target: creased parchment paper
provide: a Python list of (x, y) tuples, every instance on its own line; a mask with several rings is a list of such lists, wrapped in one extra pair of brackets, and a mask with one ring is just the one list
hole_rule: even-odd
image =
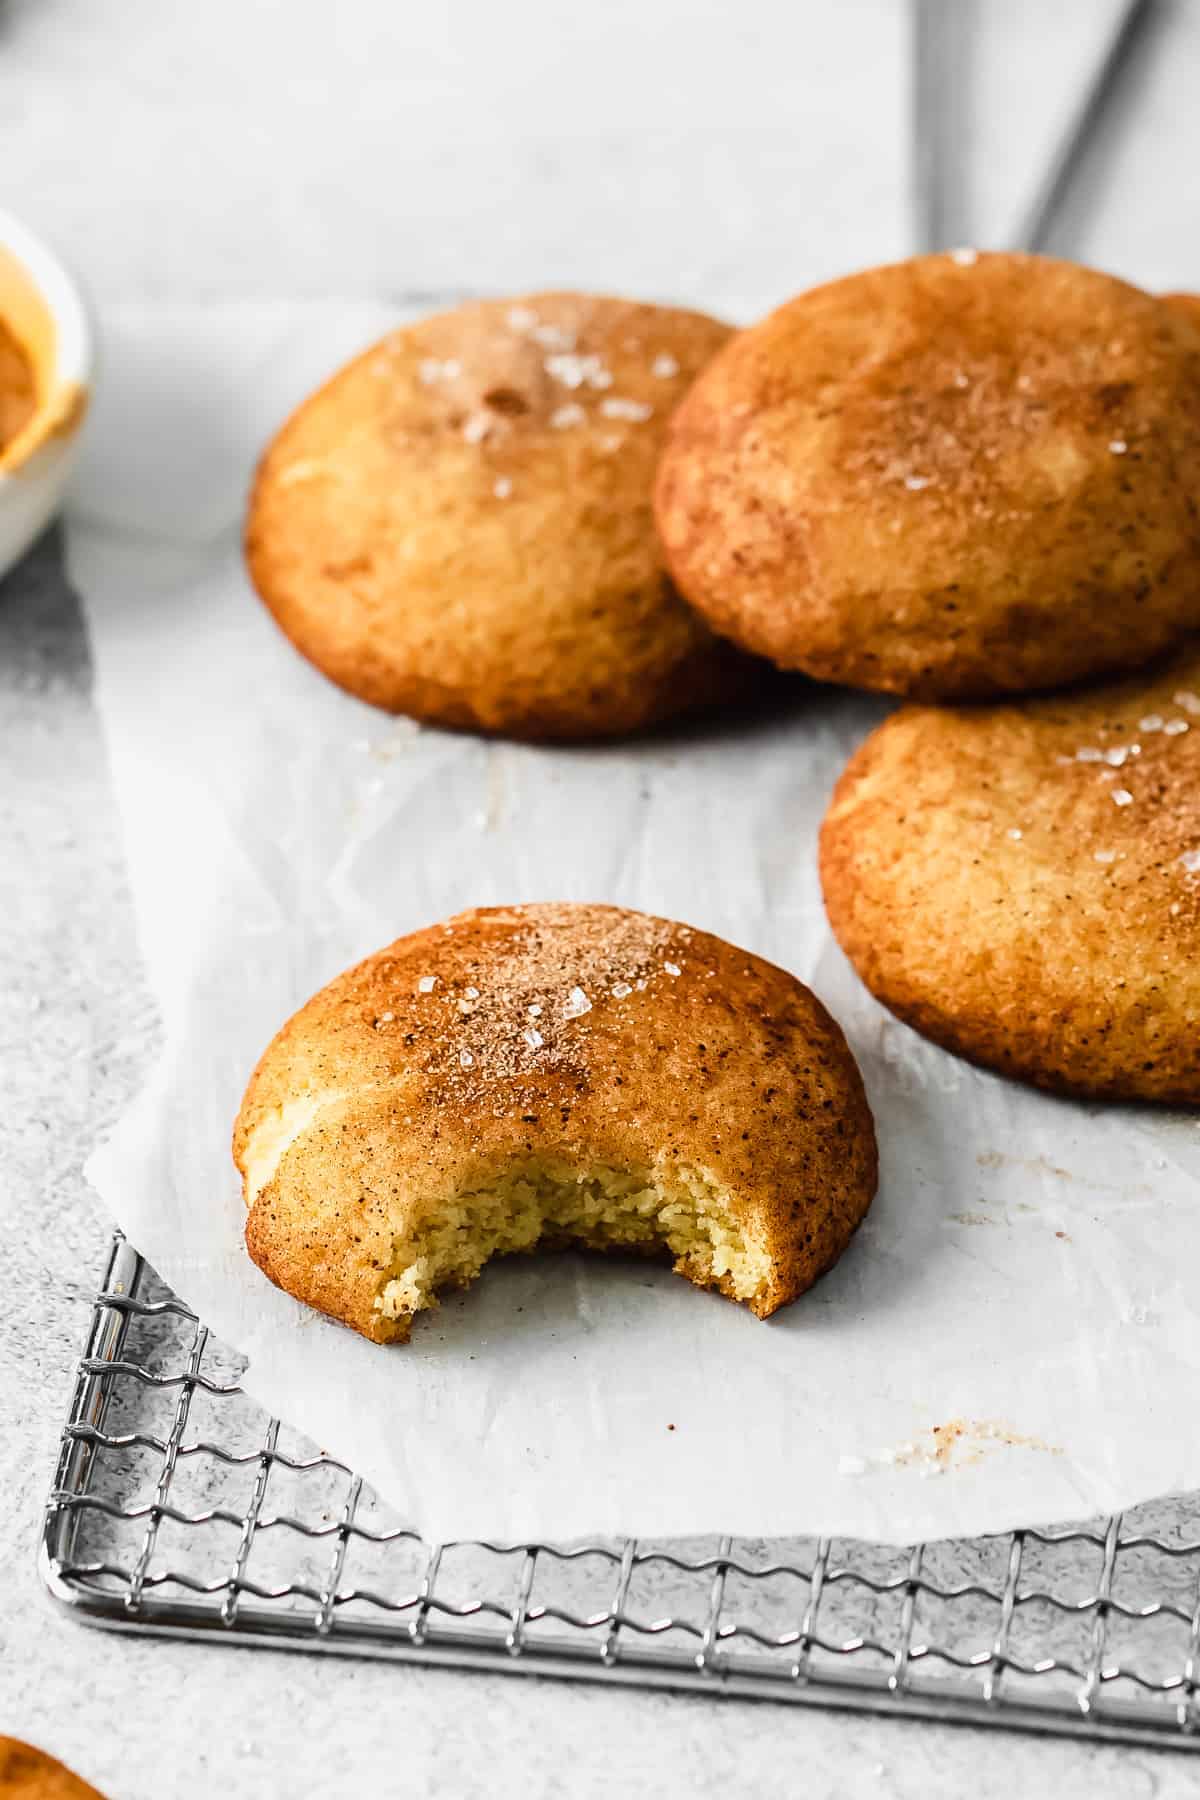
[[(815, 688), (788, 711), (593, 749), (532, 749), (420, 729), (369, 710), (325, 683), (288, 647), (252, 596), (239, 562), (239, 515), (255, 452), (289, 406), (344, 357), (397, 319), (377, 307), (128, 310), (108, 320), (106, 381), (68, 535), (70, 566), (86, 606), (144, 953), (167, 1039), (148, 1088), (89, 1166), (92, 1180), (132, 1240), (221, 1337), (248, 1355), (248, 1390), (361, 1472), (429, 1535), (564, 1539), (582, 1535), (837, 1532), (897, 1540), (987, 1530), (1111, 1509), (1200, 1481), (1200, 1435), (1192, 1427), (1200, 1369), (1200, 1126), (1190, 1117), (1045, 1099), (951, 1059), (896, 1023), (867, 997), (828, 936), (815, 873), (815, 833), (832, 781), (881, 705)], [(687, 920), (777, 960), (812, 984), (844, 1024), (865, 1074), (882, 1144), (883, 1185), (867, 1224), (832, 1275), (767, 1324), (655, 1267), (569, 1254), (510, 1260), (417, 1326), (410, 1348), (377, 1349), (272, 1289), (247, 1259), (228, 1135), (250, 1067), (285, 1016), (342, 967), (410, 929), (471, 904), (566, 898), (612, 901)]]

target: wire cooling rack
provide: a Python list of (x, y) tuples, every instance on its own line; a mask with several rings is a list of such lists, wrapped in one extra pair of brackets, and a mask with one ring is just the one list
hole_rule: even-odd
[(240, 1391), (239, 1364), (118, 1236), (96, 1300), (46, 1515), (41, 1565), (51, 1593), (82, 1620), (105, 1627), (506, 1671), (577, 1677), (1194, 1748), (1200, 1743), (1200, 1495), (1166, 1501), (1087, 1525), (895, 1548), (843, 1539), (600, 1541), (571, 1545), (424, 1542), (344, 1465), (291, 1433)]

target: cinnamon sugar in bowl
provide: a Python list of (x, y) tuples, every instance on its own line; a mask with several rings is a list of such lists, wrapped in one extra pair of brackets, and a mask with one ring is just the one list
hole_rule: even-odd
[(22, 555), (59, 508), (75, 456), (89, 397), (92, 363), (91, 334), (84, 306), (76, 284), (50, 249), (18, 220), (0, 210), (0, 576)]

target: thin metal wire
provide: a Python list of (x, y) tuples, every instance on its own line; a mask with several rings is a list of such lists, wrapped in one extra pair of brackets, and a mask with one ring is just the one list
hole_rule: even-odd
[(985, 1704), (990, 1704), (998, 1698), (999, 1686), (1008, 1662), (1008, 1647), (1016, 1601), (1026, 1534), (1017, 1531), (1012, 1537), (1001, 1604), (1000, 1618), (983, 1684), (982, 1695)]
[(601, 1659), (604, 1666), (610, 1668), (615, 1665), (619, 1652), (619, 1631), (637, 1555), (637, 1539), (628, 1539), (623, 1548), (616, 1587), (610, 1607), (610, 1622), (601, 1653)]
[(1160, 8), (1160, 0), (1125, 0), (1118, 22), (1096, 70), (1057, 145), (1014, 237), (1014, 247), (1037, 252), (1044, 251), (1062, 227), (1064, 214), (1078, 170), (1111, 107), (1137, 49)]
[(268, 1425), (262, 1450), (258, 1453), (259, 1465), (250, 1501), (243, 1520), (233, 1567), (229, 1579), (229, 1590), (222, 1602), (222, 1622), (229, 1627), (236, 1622), (237, 1610), (250, 1552), (260, 1517), (271, 1469), (276, 1456), (280, 1425), (278, 1420), (271, 1419)]
[(156, 1486), (155, 1502), (147, 1511), (147, 1525), (125, 1603), (130, 1612), (136, 1612), (140, 1605), (150, 1563), (164, 1515), (179, 1517), (168, 1505), (168, 1493), (175, 1470), (179, 1447), (189, 1414), (192, 1396), (207, 1342), (208, 1331), (196, 1320), (186, 1373), (181, 1379), (180, 1388)]
[(1185, 1695), (1178, 1708), (1177, 1717), (1181, 1729), (1195, 1731), (1198, 1722), (1197, 1709), (1198, 1665), (1200, 1661), (1200, 1567), (1198, 1567), (1194, 1587), (1194, 1602), (1184, 1672)]
[(720, 1624), (729, 1569), (729, 1558), (732, 1547), (732, 1538), (722, 1537), (711, 1584), (708, 1613), (703, 1629), (700, 1650), (696, 1657), (696, 1666), (703, 1674), (712, 1674), (718, 1668)]
[(817, 1553), (809, 1580), (808, 1598), (799, 1632), (799, 1651), (792, 1665), (792, 1678), (798, 1683), (806, 1680), (809, 1674), (818, 1616), (825, 1585), (831, 1548), (831, 1539), (823, 1538), (818, 1541)]
[(1089, 1712), (1094, 1705), (1101, 1683), (1105, 1678), (1103, 1660), (1107, 1637), (1113, 1580), (1120, 1534), (1121, 1518), (1119, 1514), (1110, 1519), (1106, 1535), (1103, 1564), (1098, 1591), (1092, 1604), (1094, 1616), (1084, 1685), (1079, 1702), (1082, 1711)]
[(888, 1679), (892, 1692), (900, 1692), (907, 1683), (909, 1668), (913, 1656), (912, 1635), (917, 1598), (921, 1590), (921, 1572), (925, 1546), (918, 1544), (912, 1549), (904, 1582), (904, 1599), (893, 1667)]
[(517, 1599), (511, 1616), (511, 1627), (506, 1639), (506, 1647), (511, 1655), (519, 1655), (523, 1649), (526, 1625), (528, 1621), (528, 1608), (536, 1572), (538, 1552), (537, 1547), (530, 1547), (525, 1554)]
[(319, 1635), (326, 1636), (331, 1629), (357, 1509), (361, 1498), (363, 1485), (360, 1477), (354, 1476), (351, 1481), (341, 1520), (336, 1528), (337, 1541), (330, 1565), (325, 1587), (322, 1593), (315, 1627)]
[[(724, 1536), (713, 1550), (621, 1543), (425, 1546), (410, 1528), (375, 1514), (360, 1523), (364, 1485), (332, 1457), (280, 1452), (278, 1421), (268, 1421), (228, 1376), (228, 1362), (185, 1306), (150, 1291), (153, 1278), (119, 1241), (96, 1305), (66, 1424), (45, 1525), (42, 1567), (55, 1598), (88, 1623), (231, 1641), (713, 1691), (788, 1699), (796, 1703), (1059, 1731), (1082, 1737), (1200, 1747), (1196, 1708), (1200, 1652), (1200, 1517), (1175, 1518), (1169, 1541), (1158, 1529), (1118, 1517), (1082, 1527), (1028, 1530), (1005, 1540), (1004, 1577), (984, 1575), (994, 1553), (983, 1545), (912, 1546), (897, 1570), (895, 1553), (856, 1543), (791, 1542), (773, 1556)], [(287, 1469), (299, 1483), (345, 1482), (338, 1518), (265, 1511), (274, 1470)], [(1146, 1550), (1194, 1562), (1189, 1596), (1132, 1587), (1134, 1555)], [(1100, 1558), (1100, 1578), (1082, 1597), (1040, 1571), (1024, 1590), (1020, 1578), (1034, 1550), (1061, 1559)], [(454, 1599), (438, 1592), (449, 1549), (469, 1556), (470, 1578)], [(217, 1419), (206, 1437), (184, 1444), (193, 1397), (208, 1394)], [(156, 1566), (168, 1521), (188, 1543), (187, 1567)], [(173, 1416), (164, 1436), (136, 1414), (174, 1392)], [(405, 1574), (364, 1583), (355, 1572), (368, 1551)], [(1175, 1634), (1168, 1659), (1130, 1637), (1150, 1625)], [(202, 1534), (215, 1523), (238, 1528), (233, 1562)], [(146, 1449), (161, 1459), (148, 1493), (130, 1451)], [(183, 1507), (171, 1489), (185, 1462), (198, 1497)], [(1037, 1639), (1013, 1651), (1018, 1622), (1037, 1614)], [(939, 1627), (915, 1643), (916, 1622), (928, 1606)], [(553, 1577), (543, 1604), (533, 1598), (542, 1567)], [(138, 1318), (142, 1357), (132, 1352), (129, 1319)], [(1120, 1658), (1109, 1649), (1115, 1620), (1123, 1622)], [(313, 1553), (330, 1539), (322, 1573), (313, 1569)], [(511, 1588), (513, 1552), (521, 1553), (515, 1595)], [(129, 1555), (123, 1547), (134, 1527), (144, 1527)], [(248, 1499), (239, 1471), (254, 1467)], [(122, 1417), (110, 1416), (119, 1389)]]
[(425, 1642), (430, 1611), (434, 1603), (433, 1596), (443, 1554), (443, 1548), (440, 1544), (431, 1546), (419, 1596), (417, 1615), (411, 1626), (411, 1641), (416, 1648), (422, 1646)]

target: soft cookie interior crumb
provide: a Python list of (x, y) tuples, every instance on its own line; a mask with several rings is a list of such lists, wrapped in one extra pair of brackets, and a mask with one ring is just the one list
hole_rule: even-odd
[(493, 1256), (531, 1250), (541, 1242), (572, 1241), (598, 1249), (626, 1246), (671, 1252), (679, 1272), (741, 1300), (752, 1302), (770, 1284), (770, 1254), (735, 1218), (727, 1197), (698, 1171), (674, 1167), (669, 1174), (633, 1174), (593, 1165), (579, 1169), (558, 1161), (532, 1160), (498, 1176), (476, 1191), (458, 1193), (423, 1216), (420, 1226), (394, 1245), (393, 1260), (374, 1301), (384, 1337), (407, 1339), (413, 1314), (437, 1305), (440, 1291), (469, 1284)]

